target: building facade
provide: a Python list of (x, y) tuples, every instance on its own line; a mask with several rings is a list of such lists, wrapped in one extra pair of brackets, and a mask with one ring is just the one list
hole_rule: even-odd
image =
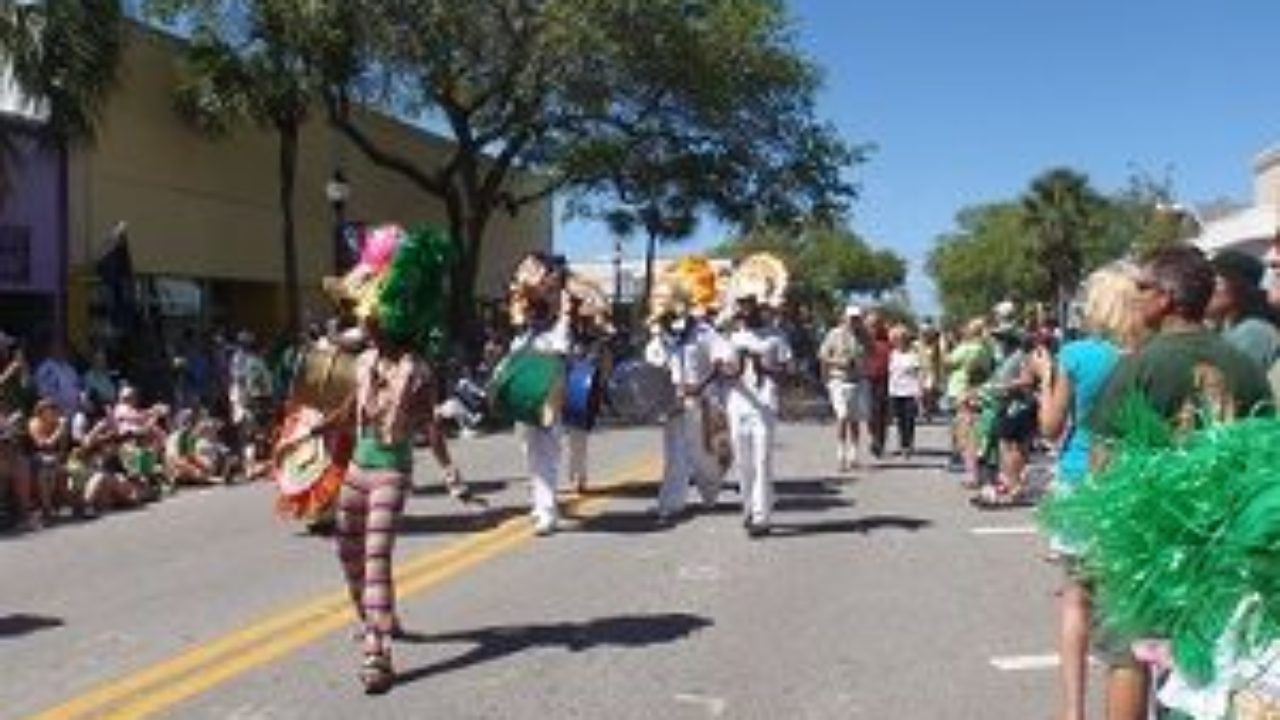
[[(250, 126), (219, 142), (200, 135), (175, 114), (173, 97), (182, 45), (173, 38), (140, 26), (132, 27), (117, 90), (111, 95), (96, 143), (63, 155), (29, 146), (10, 170), (13, 188), (0, 210), (0, 311), (29, 297), (44, 298), (49, 332), (65, 332), (80, 347), (112, 334), (94, 264), (110, 246), (114, 228), (124, 224), (143, 311), (168, 339), (189, 329), (244, 328), (268, 335), (282, 327), (285, 312), (284, 259), (279, 202), (278, 144), (274, 134)], [(335, 216), (324, 190), (336, 170), (341, 170), (351, 190), (344, 214), (350, 222), (447, 223), (443, 204), (399, 176), (377, 168), (328, 128), (318, 107), (301, 134), (295, 198), (297, 262), (306, 318), (319, 319), (331, 311), (319, 285), (336, 267)], [(550, 201), (512, 216), (495, 215), (485, 240), (477, 291), (483, 296), (501, 296), (511, 268), (523, 253), (552, 247), (553, 213)], [(368, 115), (362, 125), (376, 141), (424, 166), (446, 157), (448, 141), (384, 116)], [(0, 317), (9, 332), (34, 333), (40, 329), (20, 312)], [(4, 116), (11, 125), (34, 121), (9, 110)]]
[(1199, 235), (1192, 241), (1206, 252), (1213, 253), (1228, 249), (1241, 250), (1260, 257), (1267, 252), (1272, 242), (1280, 232), (1280, 144), (1263, 152), (1256, 157), (1253, 164), (1254, 176), (1254, 196), (1252, 205), (1217, 219), (1202, 223)]

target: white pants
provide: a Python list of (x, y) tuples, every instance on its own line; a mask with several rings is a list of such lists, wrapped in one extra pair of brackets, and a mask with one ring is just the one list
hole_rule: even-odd
[(566, 428), (567, 439), (568, 465), (569, 478), (571, 482), (576, 480), (588, 478), (588, 444), (589, 432), (579, 428)]
[(544, 427), (521, 425), (521, 430), (528, 472), (530, 477), (532, 497), (532, 515), (539, 520), (549, 519), (554, 521), (558, 515), (555, 493), (559, 475), (560, 445), (560, 426)]
[(737, 410), (729, 412), (729, 423), (734, 455), (734, 469), (738, 474), (744, 514), (747, 519), (756, 524), (767, 524), (770, 520), (773, 503), (773, 445), (776, 427), (776, 418), (769, 412)]
[(714, 502), (720, 491), (721, 475), (717, 461), (706, 452), (703, 440), (703, 420), (700, 402), (695, 399), (684, 403), (684, 409), (667, 419), (663, 430), (664, 460), (663, 479), (658, 498), (658, 511), (664, 514), (677, 514), (685, 509), (690, 481), (696, 482), (702, 499), (708, 503)]

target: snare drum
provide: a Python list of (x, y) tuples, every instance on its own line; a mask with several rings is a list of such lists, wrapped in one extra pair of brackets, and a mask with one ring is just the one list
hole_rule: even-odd
[(646, 423), (659, 421), (679, 410), (679, 402), (674, 385), (667, 370), (639, 360), (630, 360), (619, 364), (609, 379), (608, 394), (610, 405), (622, 416), (632, 421)]
[(497, 368), (488, 394), (497, 412), (515, 421), (533, 426), (548, 427), (554, 425), (559, 419), (565, 396), (565, 362), (558, 356), (528, 351), (519, 351), (508, 356)]
[(601, 372), (596, 363), (588, 359), (579, 359), (571, 362), (568, 370), (564, 419), (566, 425), (579, 429), (588, 431), (593, 430), (603, 396), (603, 386), (601, 382)]
[(293, 406), (302, 405), (309, 406), (327, 413), (337, 409), (352, 395), (356, 386), (356, 367), (358, 356), (346, 350), (334, 347), (311, 345), (304, 350), (300, 356), (290, 391), (289, 404)]

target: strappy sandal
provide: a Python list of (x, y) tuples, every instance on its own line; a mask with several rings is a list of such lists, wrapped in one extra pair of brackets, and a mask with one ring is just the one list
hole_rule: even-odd
[(368, 653), (365, 658), (359, 673), (359, 678), (367, 695), (378, 695), (387, 693), (394, 684), (395, 676), (389, 654), (383, 653)]

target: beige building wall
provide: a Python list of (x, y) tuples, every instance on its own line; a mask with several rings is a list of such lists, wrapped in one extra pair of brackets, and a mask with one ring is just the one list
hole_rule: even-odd
[(1280, 207), (1280, 145), (1270, 149), (1259, 155), (1255, 162), (1255, 204), (1261, 206)]
[[(283, 255), (278, 197), (277, 143), (272, 134), (248, 127), (221, 141), (208, 140), (187, 126), (174, 112), (172, 96), (181, 46), (171, 38), (138, 28), (128, 47), (119, 88), (109, 103), (99, 139), (93, 148), (75, 154), (70, 166), (69, 201), (72, 324), (82, 329), (88, 315), (87, 285), (93, 261), (100, 255), (116, 222), (127, 221), (134, 269), (138, 273), (236, 282), (234, 319), (262, 331), (276, 327), (283, 314)], [(352, 188), (346, 218), (359, 221), (446, 224), (442, 204), (397, 175), (375, 168), (325, 126), (319, 107), (302, 136), (295, 200), (298, 267), (308, 309), (319, 313), (329, 309), (319, 292), (320, 278), (333, 270), (333, 216), (323, 190), (336, 164), (340, 164)], [(550, 202), (526, 209), (514, 219), (501, 212), (489, 226), (477, 289), (482, 295), (501, 296), (509, 272), (522, 253), (552, 248), (552, 211)], [(404, 156), (428, 165), (447, 151), (446, 141), (385, 118), (373, 117), (366, 124), (371, 135)]]

